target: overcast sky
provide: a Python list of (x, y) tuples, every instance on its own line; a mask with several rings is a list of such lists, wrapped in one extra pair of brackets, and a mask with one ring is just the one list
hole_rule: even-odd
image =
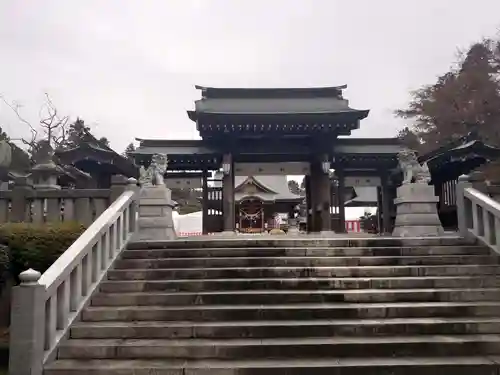
[[(406, 105), (409, 90), (433, 81), (436, 76), (445, 71), (455, 59), (457, 49), (485, 36), (495, 35), (500, 24), (500, 0), (491, 0), (243, 0), (0, 0), (0, 94), (22, 103), (25, 116), (36, 122), (44, 92), (48, 92), (61, 113), (80, 117), (93, 126), (95, 135), (108, 137), (119, 152), (135, 137), (190, 139), (198, 137), (194, 126), (185, 113), (199, 96), (193, 85), (247, 87), (298, 87), (348, 84), (346, 95), (354, 109), (371, 109), (370, 115), (352, 135), (362, 137), (393, 136), (402, 123), (392, 115), (392, 110)], [(0, 106), (0, 125), (15, 137), (27, 132), (26, 126), (16, 121), (7, 108)]]

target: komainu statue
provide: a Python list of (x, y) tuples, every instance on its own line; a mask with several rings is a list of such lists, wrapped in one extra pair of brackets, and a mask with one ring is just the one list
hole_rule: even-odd
[(167, 168), (168, 162), (167, 155), (163, 154), (153, 154), (150, 166), (146, 169), (143, 165), (140, 169), (140, 176), (139, 181), (144, 185), (151, 185), (155, 186), (164, 184), (164, 180), (163, 176)]
[(431, 177), (427, 163), (420, 165), (417, 158), (416, 152), (412, 150), (406, 149), (398, 153), (398, 158), (400, 167), (403, 173), (403, 180), (402, 184), (408, 184), (412, 183), (427, 184), (431, 181)]

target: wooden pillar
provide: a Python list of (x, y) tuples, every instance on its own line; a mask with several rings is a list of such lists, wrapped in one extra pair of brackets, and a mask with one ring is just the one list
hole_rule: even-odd
[(389, 179), (387, 173), (383, 173), (381, 177), (381, 181), (382, 203), (382, 229), (380, 232), (384, 234), (388, 234), (391, 233), (391, 223), (390, 198)]
[(223, 218), (224, 222), (223, 231), (226, 232), (234, 232), (236, 222), (235, 211), (234, 190), (235, 186), (234, 165), (231, 154), (225, 154), (223, 157), (222, 167), (223, 171), (222, 187), (223, 191)]
[(318, 229), (323, 232), (328, 232), (332, 231), (331, 215), (330, 211), (331, 203), (331, 183), (329, 174), (329, 170), (324, 170), (322, 163), (324, 162), (328, 162), (328, 155), (323, 155), (323, 161), (319, 165), (319, 170), (320, 172), (318, 181), (319, 185), (318, 187), (320, 199), (320, 204), (319, 206), (320, 210), (319, 214), (321, 218), (321, 228)]
[(338, 193), (339, 225), (339, 229), (340, 233), (346, 233), (346, 229), (345, 208), (345, 198), (346, 194), (345, 177), (344, 173), (342, 169), (336, 169), (336, 173), (338, 177)]
[(208, 219), (209, 221), (208, 214), (208, 169), (204, 168), (202, 176), (202, 234), (206, 235), (207, 233), (208, 235)]
[(331, 199), (331, 188), (329, 176), (329, 170), (324, 170), (323, 162), (328, 162), (328, 155), (324, 154), (322, 157), (315, 160), (310, 163), (311, 185), (311, 201), (313, 221), (313, 232), (327, 232), (331, 231), (331, 217), (330, 213)]
[(377, 192), (377, 227), (378, 233), (383, 233), (382, 211), (382, 190), (380, 186), (376, 186)]
[(321, 218), (320, 213), (318, 205), (319, 205), (321, 201), (320, 192), (320, 186), (321, 180), (320, 169), (317, 162), (314, 161), (310, 163), (310, 180), (311, 194), (310, 198), (311, 206), (310, 204), (311, 212), (311, 228), (310, 232), (320, 232)]
[(311, 232), (312, 226), (313, 225), (312, 220), (312, 216), (311, 187), (311, 180), (310, 175), (306, 175), (304, 179), (305, 179), (306, 199), (306, 228), (308, 233)]

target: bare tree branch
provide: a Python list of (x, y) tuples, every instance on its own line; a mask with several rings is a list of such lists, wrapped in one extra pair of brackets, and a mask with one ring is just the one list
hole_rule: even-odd
[(35, 127), (20, 114), (20, 108), (22, 107), (19, 103), (15, 102), (9, 103), (3, 95), (0, 95), (0, 100), (12, 110), (16, 115), (21, 122), (25, 124), (29, 127), (31, 132), (35, 134), (35, 138), (38, 133)]
[[(58, 111), (48, 93), (45, 93), (45, 103), (41, 107), (39, 111), (39, 122), (36, 126), (34, 125), (23, 117), (20, 110), (22, 107), (18, 102), (9, 102), (4, 96), (0, 95), (0, 100), (14, 112), (20, 122), (21, 122), (28, 126), (31, 135), (30, 139), (25, 138), (21, 139), (22, 143), (28, 146), (28, 151), (31, 155), (35, 151), (39, 142), (43, 139), (45, 139), (49, 141), (51, 145), (58, 147), (62, 145), (67, 141), (69, 117), (67, 116), (60, 117)], [(40, 132), (44, 133), (42, 138)]]

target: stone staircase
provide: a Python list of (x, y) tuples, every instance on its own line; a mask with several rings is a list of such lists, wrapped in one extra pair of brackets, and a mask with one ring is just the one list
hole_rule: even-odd
[(500, 374), (500, 269), (498, 258), (483, 247), (467, 244), (456, 238), (406, 240), (405, 245), (398, 239), (346, 240), (195, 240), (129, 244), (101, 284), (99, 292), (70, 331), (70, 338), (59, 347), (57, 359), (45, 367), (45, 375), (134, 375), (309, 374), (440, 374), (469, 375)]

